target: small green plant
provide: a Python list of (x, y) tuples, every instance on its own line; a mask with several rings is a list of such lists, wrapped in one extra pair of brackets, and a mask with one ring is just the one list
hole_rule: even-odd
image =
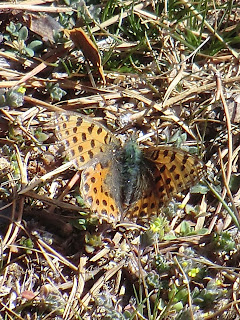
[(170, 231), (169, 222), (166, 218), (160, 215), (151, 223), (150, 228), (151, 231), (156, 234), (158, 239), (161, 240), (163, 239), (166, 234), (166, 233)]
[(187, 286), (179, 286), (179, 287), (174, 284), (170, 287), (169, 294), (169, 299), (171, 302), (172, 308), (178, 312), (183, 309), (183, 306), (187, 303), (188, 299), (188, 291), (186, 287)]
[(146, 281), (148, 285), (154, 288), (160, 289), (161, 286), (160, 281), (159, 275), (153, 272), (149, 272), (151, 273), (148, 273), (146, 277)]
[(172, 262), (167, 261), (167, 260), (164, 255), (158, 254), (160, 255), (155, 256), (155, 265), (159, 274), (166, 272), (168, 272), (171, 268), (173, 264)]
[(25, 55), (29, 57), (33, 57), (37, 51), (41, 49), (43, 44), (41, 40), (35, 40), (31, 42), (28, 44), (26, 44), (28, 37), (28, 30), (26, 26), (22, 26), (20, 23), (14, 24), (11, 20), (10, 25), (6, 27), (6, 31), (10, 34), (4, 36), (4, 37), (9, 43), (12, 47), (15, 50), (21, 55)]
[(205, 265), (200, 262), (199, 262), (194, 259), (195, 255), (194, 249), (188, 248), (185, 250), (185, 254), (184, 256), (179, 258), (179, 262), (180, 262), (183, 269), (188, 278), (189, 281), (194, 280), (194, 281), (201, 280), (206, 276), (206, 269)]
[(67, 92), (60, 88), (59, 84), (57, 82), (56, 84), (48, 83), (47, 86), (48, 91), (49, 89), (51, 100), (54, 102), (62, 100), (62, 97), (66, 95), (67, 93)]
[(228, 253), (236, 248), (236, 245), (233, 239), (232, 238), (230, 233), (226, 231), (225, 231), (218, 234), (216, 233), (214, 236), (213, 241), (215, 246), (218, 251), (224, 251), (227, 253)]
[(222, 286), (221, 282), (219, 282), (214, 279), (210, 280), (205, 288), (201, 290), (197, 287), (195, 287), (192, 293), (193, 303), (200, 306), (201, 308), (205, 308), (212, 305), (212, 303), (216, 303), (216, 300), (222, 297), (227, 294), (228, 290)]
[(85, 244), (85, 249), (88, 253), (93, 252), (94, 252), (94, 251), (96, 247), (100, 247), (102, 243), (101, 236), (100, 236), (96, 234), (90, 234), (88, 231), (85, 236), (85, 240), (86, 246)]
[(28, 254), (32, 254), (32, 250), (30, 249), (34, 248), (34, 245), (31, 239), (30, 238), (22, 237), (20, 241), (20, 245), (24, 247), (25, 247), (27, 255)]
[[(188, 236), (198, 234), (198, 235), (205, 234), (208, 232), (207, 228), (203, 228), (199, 230), (196, 231), (190, 224), (188, 221), (184, 220), (183, 220), (180, 226), (180, 235), (183, 236)], [(187, 210), (190, 210), (190, 207), (187, 207)]]
[(127, 318), (122, 313), (117, 311), (114, 306), (113, 302), (110, 295), (107, 293), (103, 292), (102, 294), (97, 296), (96, 301), (96, 303), (99, 309), (98, 316), (101, 316), (101, 319), (108, 320), (114, 319), (119, 320), (126, 320)]
[(0, 107), (4, 107), (6, 106), (12, 108), (17, 108), (23, 105), (25, 92), (27, 90), (23, 87), (13, 87), (15, 88), (7, 89), (0, 89)]

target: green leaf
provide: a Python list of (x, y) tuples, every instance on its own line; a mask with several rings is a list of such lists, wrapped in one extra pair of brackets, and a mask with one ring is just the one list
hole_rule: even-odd
[(43, 142), (46, 141), (49, 137), (48, 135), (42, 132), (42, 128), (40, 128), (36, 130), (34, 135), (37, 139), (39, 142)]
[(193, 230), (192, 229), (190, 226), (190, 224), (188, 222), (184, 220), (183, 222), (182, 220), (181, 227), (180, 231), (181, 235), (185, 236), (191, 234)]
[(0, 107), (1, 107), (5, 106), (6, 102), (5, 91), (6, 90), (2, 89), (0, 91)]
[(25, 49), (26, 53), (29, 57), (33, 57), (34, 55), (34, 51), (30, 48), (26, 47)]
[(232, 174), (231, 177), (229, 185), (231, 191), (233, 192), (237, 192), (239, 188), (240, 184), (240, 174), (238, 173), (236, 174)]
[(27, 47), (27, 48), (31, 49), (35, 52), (39, 50), (39, 48), (40, 50), (43, 44), (42, 41), (38, 40), (35, 40), (31, 42)]
[(200, 184), (194, 185), (196, 186), (191, 187), (191, 193), (194, 194), (203, 194), (203, 195), (208, 193), (209, 189), (207, 186), (199, 183)]
[(9, 26), (6, 27), (6, 31), (10, 33), (13, 36), (17, 37), (20, 29), (22, 26), (22, 24), (20, 23), (16, 23), (16, 24), (11, 21), (9, 25)]
[(23, 26), (20, 30), (18, 36), (18, 40), (22, 40), (25, 41), (28, 37), (28, 31), (27, 27)]

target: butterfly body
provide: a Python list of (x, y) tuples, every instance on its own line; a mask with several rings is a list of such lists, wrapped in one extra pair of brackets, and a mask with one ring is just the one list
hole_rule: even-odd
[(133, 139), (131, 139), (125, 143), (122, 148), (122, 154), (120, 163), (121, 169), (122, 167), (121, 173), (122, 195), (122, 202), (125, 208), (129, 208), (133, 203), (140, 199), (145, 192), (149, 189), (153, 181), (153, 173), (151, 169), (150, 162), (144, 157), (144, 153)]
[(99, 218), (112, 222), (120, 221), (125, 218), (137, 220), (144, 217), (148, 218), (154, 214), (156, 214), (161, 206), (169, 202), (174, 195), (188, 188), (201, 178), (203, 170), (203, 164), (195, 157), (184, 151), (168, 146), (160, 146), (156, 147), (140, 148), (134, 139), (129, 139), (123, 146), (120, 142), (109, 130), (99, 123), (85, 116), (81, 116), (75, 113), (64, 113), (56, 115), (56, 135), (59, 140), (63, 142), (68, 158), (73, 161), (76, 168), (82, 171), (81, 177), (80, 190), (83, 198), (92, 211), (96, 213)]

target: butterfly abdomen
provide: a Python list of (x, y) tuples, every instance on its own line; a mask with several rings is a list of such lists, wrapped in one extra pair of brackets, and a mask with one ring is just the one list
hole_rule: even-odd
[(122, 203), (124, 207), (128, 207), (138, 200), (139, 200), (143, 193), (143, 191), (149, 187), (149, 179), (143, 180), (143, 174), (146, 170), (144, 156), (141, 150), (137, 144), (134, 140), (128, 140), (123, 147), (121, 159), (121, 165), (122, 169), (121, 173), (122, 181)]

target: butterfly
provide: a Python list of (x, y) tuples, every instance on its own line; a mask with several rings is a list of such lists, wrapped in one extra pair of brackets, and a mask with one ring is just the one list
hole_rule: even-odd
[(160, 207), (165, 205), (178, 193), (193, 185), (202, 177), (204, 165), (198, 158), (182, 150), (168, 146), (146, 147), (140, 148), (134, 139), (130, 139), (122, 145), (119, 139), (109, 130), (105, 126), (89, 117), (72, 112), (56, 113), (56, 136), (63, 144), (68, 158), (81, 173), (80, 192), (86, 204), (100, 219), (111, 223), (120, 221), (124, 219), (135, 220), (147, 219), (158, 212)]

